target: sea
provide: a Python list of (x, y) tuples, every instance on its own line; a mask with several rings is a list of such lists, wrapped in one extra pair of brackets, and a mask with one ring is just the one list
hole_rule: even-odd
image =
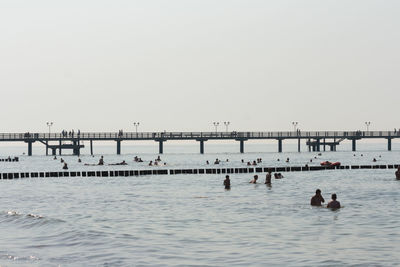
[[(225, 174), (192, 174), (122, 177), (71, 177), (0, 180), (0, 266), (400, 266), (400, 181), (395, 179), (394, 169), (360, 169), (293, 172), (283, 173), (284, 179), (272, 179), (272, 186), (264, 185), (265, 173), (259, 173), (259, 184), (249, 184), (254, 174), (230, 174), (231, 190), (225, 190), (223, 184)], [(357, 152), (352, 152), (350, 143), (343, 143), (334, 151), (309, 152), (304, 144), (298, 153), (296, 143), (284, 144), (282, 153), (277, 153), (277, 143), (245, 142), (245, 153), (240, 154), (238, 143), (205, 142), (205, 154), (199, 154), (199, 144), (165, 142), (163, 155), (158, 155), (158, 143), (122, 143), (122, 155), (116, 155), (116, 144), (95, 144), (93, 157), (86, 146), (82, 151), (80, 163), (77, 156), (69, 155), (45, 156), (45, 150), (39, 144), (34, 146), (34, 156), (26, 156), (27, 147), (0, 143), (0, 158), (19, 157), (19, 162), (0, 162), (0, 172), (62, 171), (61, 157), (67, 163), (70, 171), (174, 169), (185, 168), (214, 168), (245, 167), (247, 162), (262, 159), (257, 167), (302, 166), (317, 166), (323, 161), (340, 162), (344, 165), (379, 164), (400, 164), (400, 143), (393, 143), (391, 151), (387, 151), (387, 143), (357, 143)], [(323, 207), (310, 207), (310, 199), (319, 188), (327, 204), (334, 192), (342, 204), (342, 209), (334, 210)], [(106, 164), (102, 166), (86, 166), (83, 164), (96, 164), (102, 155)], [(158, 156), (162, 159), (159, 166), (149, 166)], [(128, 163), (124, 166), (107, 165), (123, 161)], [(134, 162), (134, 156), (142, 158), (143, 162)], [(213, 165), (216, 158), (221, 161), (219, 165)]]

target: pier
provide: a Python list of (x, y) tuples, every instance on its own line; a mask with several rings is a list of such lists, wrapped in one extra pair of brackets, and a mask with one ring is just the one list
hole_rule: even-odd
[(210, 140), (233, 140), (239, 142), (239, 149), (240, 153), (245, 153), (245, 142), (251, 140), (277, 140), (277, 151), (282, 153), (284, 140), (297, 140), (298, 146), (298, 152), (301, 152), (301, 142), (305, 141), (309, 151), (325, 151), (327, 146), (332, 151), (336, 151), (336, 147), (344, 140), (350, 140), (352, 145), (352, 151), (356, 151), (356, 147), (357, 141), (364, 139), (383, 139), (387, 140), (387, 150), (391, 152), (392, 146), (392, 139), (400, 138), (400, 132), (390, 131), (307, 131), (303, 132), (299, 131), (273, 132), (239, 132), (234, 131), (230, 132), (128, 132), (124, 133), (112, 132), (84, 132), (77, 134), (71, 134), (67, 135), (59, 133), (0, 133), (0, 142), (23, 142), (27, 144), (28, 148), (28, 155), (32, 156), (32, 143), (39, 142), (46, 146), (46, 156), (50, 150), (54, 156), (58, 151), (61, 156), (63, 150), (72, 150), (73, 155), (80, 155), (80, 151), (84, 146), (83, 142), (89, 142), (90, 148), (90, 154), (93, 155), (93, 143), (96, 141), (112, 141), (116, 143), (116, 153), (121, 155), (122, 147), (122, 143), (126, 141), (153, 141), (158, 143), (159, 150), (159, 154), (164, 154), (164, 142), (172, 140), (189, 140), (199, 142), (201, 155), (205, 152), (205, 143)]

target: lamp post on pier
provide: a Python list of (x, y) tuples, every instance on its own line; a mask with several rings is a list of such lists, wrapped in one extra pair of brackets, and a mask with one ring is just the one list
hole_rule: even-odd
[(225, 122), (224, 123), (224, 124), (226, 128), (226, 132), (228, 132), (228, 127), (230, 123), (231, 122), (227, 121)]
[(138, 132), (138, 126), (141, 124), (139, 122), (135, 122), (132, 124), (134, 124), (136, 131), (136, 136)]
[(369, 127), (371, 123), (370, 121), (366, 122), (365, 123), (367, 129), (367, 132), (369, 132)]
[(294, 130), (295, 132), (296, 130), (296, 128), (298, 124), (298, 122), (292, 122), (292, 123)]
[(215, 127), (215, 131), (217, 134), (217, 129), (219, 125), (219, 122), (213, 122), (213, 124)]
[(53, 126), (53, 122), (48, 122), (46, 123), (49, 128), (49, 136), (50, 138), (51, 128), (52, 124)]

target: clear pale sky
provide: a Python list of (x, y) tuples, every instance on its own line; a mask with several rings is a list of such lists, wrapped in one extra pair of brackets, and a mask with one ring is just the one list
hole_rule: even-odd
[(54, 121), (53, 131), (76, 129), (83, 131), (134, 131), (133, 122), (140, 122), (139, 131), (209, 131), (214, 129), (212, 122), (231, 121), (230, 130), (245, 131), (292, 130), (291, 121), (298, 121), (301, 130), (348, 130), (365, 129), (364, 121), (371, 121), (370, 130), (386, 130), (400, 127), (399, 107), (400, 91), (400, 0), (320, 1), (213, 0), (105, 1), (1, 0), (0, 5), (0, 85), (1, 95), (0, 132), (47, 131), (46, 121)]

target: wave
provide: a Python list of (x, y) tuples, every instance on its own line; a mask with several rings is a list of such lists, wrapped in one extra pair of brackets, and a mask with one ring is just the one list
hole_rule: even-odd
[(18, 211), (12, 210), (7, 210), (9, 211), (4, 211), (0, 213), (0, 223), (5, 223), (9, 222), (15, 224), (20, 224), (26, 227), (32, 227), (45, 225), (52, 224), (62, 223), (65, 222), (64, 220), (52, 218), (49, 218), (42, 215), (31, 213), (22, 213)]

